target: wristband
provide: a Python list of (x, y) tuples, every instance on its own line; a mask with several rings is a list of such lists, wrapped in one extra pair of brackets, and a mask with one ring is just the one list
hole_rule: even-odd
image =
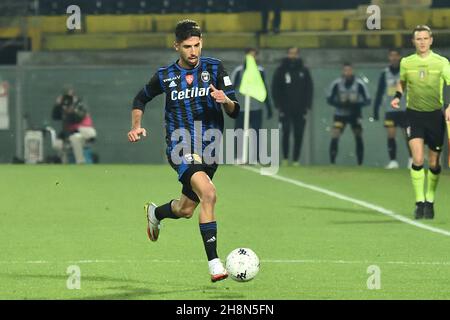
[(398, 91), (396, 91), (394, 98), (396, 98), (401, 99), (402, 95), (402, 93)]

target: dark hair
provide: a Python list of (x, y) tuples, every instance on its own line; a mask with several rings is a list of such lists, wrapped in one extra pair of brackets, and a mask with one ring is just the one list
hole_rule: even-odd
[(401, 49), (397, 48), (389, 48), (388, 53), (395, 52), (396, 52), (401, 55)]
[(412, 37), (414, 38), (415, 34), (415, 32), (420, 31), (426, 31), (428, 32), (430, 36), (432, 36), (432, 32), (430, 27), (426, 25), (417, 25), (414, 29), (412, 33)]
[(349, 66), (347, 67), (353, 67), (351, 62), (344, 62), (343, 65), (343, 67)]
[(258, 53), (258, 49), (253, 47), (249, 47), (245, 49), (245, 54), (249, 54), (251, 52), (255, 52), (256, 54)]
[(200, 39), (202, 35), (200, 27), (197, 22), (193, 21), (194, 20), (184, 19), (186, 20), (179, 21), (176, 26), (175, 31), (176, 42), (181, 42), (191, 37), (200, 37)]

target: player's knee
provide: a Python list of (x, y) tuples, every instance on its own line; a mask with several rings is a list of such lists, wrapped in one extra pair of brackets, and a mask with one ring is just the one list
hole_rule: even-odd
[(429, 169), (432, 173), (436, 175), (440, 174), (442, 169), (441, 166), (440, 166), (438, 161), (433, 162), (435, 163), (429, 163)]
[(217, 199), (215, 187), (214, 186), (212, 186), (208, 188), (202, 192), (201, 201), (205, 203), (215, 204)]
[(183, 217), (184, 218), (188, 219), (192, 217), (194, 212), (194, 209), (190, 207), (185, 207), (187, 208), (181, 208), (179, 211), (179, 215)]

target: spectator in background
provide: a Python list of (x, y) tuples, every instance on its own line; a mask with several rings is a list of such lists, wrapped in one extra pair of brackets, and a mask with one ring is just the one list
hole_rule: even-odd
[(272, 10), (274, 13), (274, 17), (272, 23), (272, 31), (276, 34), (280, 32), (281, 17), (281, 13), (283, 0), (257, 0), (257, 2), (261, 11), (262, 25), (262, 33), (268, 33), (269, 29), (268, 30), (269, 18), (269, 14)]
[(60, 154), (64, 154), (64, 142), (69, 141), (75, 160), (76, 164), (82, 164), (87, 163), (84, 154), (84, 147), (86, 143), (96, 137), (96, 131), (93, 125), (92, 119), (81, 100), (75, 93), (74, 89), (70, 88), (64, 91), (63, 94), (57, 97), (55, 106), (53, 107), (52, 114), (52, 119), (62, 121), (62, 130), (56, 143), (55, 144), (55, 148)]
[(282, 164), (287, 164), (289, 156), (289, 144), (291, 132), (291, 128), (293, 128), (294, 138), (294, 147), (293, 158), (294, 164), (298, 165), (299, 163), (304, 131), (306, 123), (306, 113), (312, 108), (313, 92), (313, 82), (308, 68), (304, 66), (303, 60), (299, 56), (299, 49), (295, 47), (288, 48), (287, 56), (282, 61), (275, 71), (272, 82), (272, 95), (274, 100), (275, 106), (279, 111), (282, 134), (283, 156)]
[(405, 99), (401, 100), (399, 109), (393, 109), (390, 104), (394, 97), (395, 96), (397, 84), (400, 78), (400, 65), (401, 55), (399, 49), (390, 49), (388, 54), (389, 66), (384, 69), (380, 76), (375, 100), (373, 117), (375, 121), (379, 121), (379, 110), (381, 105), (384, 105), (385, 115), (384, 125), (387, 131), (387, 144), (390, 161), (386, 167), (386, 169), (394, 169), (399, 168), (397, 158), (396, 127), (400, 127), (404, 134), (409, 155), (409, 161), (408, 168), (410, 168), (412, 163), (411, 153), (408, 145), (408, 141), (406, 133), (406, 104)]
[[(258, 133), (262, 126), (263, 114), (263, 107), (266, 107), (267, 117), (268, 120), (272, 118), (272, 109), (270, 101), (269, 94), (268, 93), (266, 100), (262, 103), (255, 99), (251, 98), (250, 103), (250, 114), (249, 129), (254, 129)], [(239, 93), (239, 89), (245, 68), (245, 62), (241, 65), (240, 65), (234, 69), (231, 76), (232, 78), (232, 82), (237, 90), (236, 94), (239, 101), (245, 101), (245, 98)], [(238, 118), (235, 121), (235, 129), (244, 129), (244, 116), (245, 108), (241, 108)], [(258, 50), (255, 48), (249, 48), (245, 50), (245, 55), (250, 54), (254, 57), (257, 62), (258, 63)], [(258, 150), (259, 142), (260, 141), (256, 140), (256, 145), (250, 147), (250, 156), (252, 153), (258, 156), (259, 154)], [(263, 67), (258, 64), (258, 70), (259, 69), (262, 79), (266, 85), (265, 76), (265, 72)], [(239, 151), (234, 154), (240, 154), (241, 150), (237, 150)], [(257, 139), (259, 136), (257, 133)], [(266, 89), (267, 91), (267, 84)]]
[(336, 108), (334, 115), (334, 122), (332, 132), (332, 137), (329, 150), (331, 163), (335, 164), (337, 153), (338, 155), (338, 142), (341, 135), (344, 131), (347, 124), (350, 124), (356, 141), (356, 152), (358, 165), (363, 164), (364, 148), (362, 133), (363, 129), (361, 123), (362, 113), (361, 108), (370, 104), (370, 97), (369, 92), (364, 82), (360, 79), (355, 77), (353, 73), (353, 66), (349, 63), (343, 63), (342, 76), (332, 82), (327, 98), (327, 102)]

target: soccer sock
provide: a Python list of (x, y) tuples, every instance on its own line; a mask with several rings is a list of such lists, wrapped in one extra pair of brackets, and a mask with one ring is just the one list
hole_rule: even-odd
[(331, 140), (329, 152), (330, 158), (331, 163), (334, 164), (336, 160), (336, 158), (338, 151), (338, 138), (334, 138)]
[(388, 138), (388, 150), (389, 156), (391, 161), (396, 160), (396, 155), (397, 151), (396, 140), (393, 138)]
[(218, 258), (217, 249), (217, 225), (216, 221), (212, 221), (214, 222), (204, 223), (200, 223), (200, 230), (204, 244), (205, 249), (208, 260), (209, 261)]
[(178, 219), (181, 217), (176, 216), (173, 212), (171, 206), (171, 204), (173, 200), (171, 200), (171, 201), (163, 205), (159, 206), (155, 209), (155, 217), (160, 221), (166, 218), (174, 219)]
[(425, 171), (423, 167), (424, 166), (417, 166), (413, 164), (411, 170), (410, 170), (413, 188), (414, 188), (416, 198), (416, 202), (424, 202), (425, 200), (424, 192), (425, 178)]
[(356, 150), (358, 166), (359, 164), (360, 166), (363, 162), (364, 150), (364, 146), (362, 137), (358, 136), (356, 138)]
[(435, 192), (438, 184), (439, 178), (441, 172), (441, 168), (440, 166), (432, 170), (431, 167), (428, 171), (427, 178), (427, 184), (426, 201), (431, 202), (433, 203), (435, 198)]

